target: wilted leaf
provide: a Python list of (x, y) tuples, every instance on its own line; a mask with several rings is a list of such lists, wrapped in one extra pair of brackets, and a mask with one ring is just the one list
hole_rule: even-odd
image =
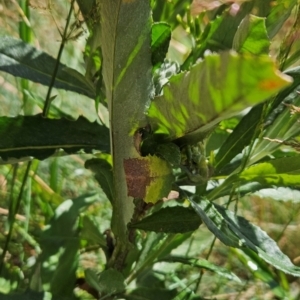
[[(20, 40), (7, 36), (2, 36), (0, 39), (0, 70), (11, 74), (15, 76), (20, 77), (49, 86), (50, 84), (56, 63), (56, 59), (47, 54)], [(96, 95), (93, 83), (88, 81), (84, 76), (75, 70), (68, 67), (62, 64), (59, 64), (57, 75), (55, 79), (54, 87), (72, 91), (85, 95), (91, 98), (95, 98)]]
[(141, 230), (149, 231), (169, 233), (183, 233), (193, 231), (197, 229), (201, 225), (201, 220), (197, 214), (191, 209), (178, 206), (163, 208), (138, 222), (128, 225), (132, 228), (143, 229)]
[(126, 176), (126, 180), (128, 189), (128, 195), (132, 197), (137, 198), (143, 199), (147, 203), (155, 203), (164, 197), (167, 197), (171, 189), (172, 184), (174, 180), (171, 167), (166, 161), (155, 156), (149, 156), (145, 157), (124, 159), (124, 167)]
[[(204, 60), (193, 66), (190, 71), (178, 74), (169, 79), (169, 84), (163, 87), (163, 95), (154, 98), (148, 112), (148, 118), (156, 134), (164, 134), (167, 140), (177, 139), (182, 137), (188, 141), (198, 137), (199, 134), (209, 130), (220, 121), (229, 117), (249, 106), (256, 104), (277, 92), (282, 88), (288, 85), (291, 81), (290, 77), (277, 72), (271, 59), (266, 56), (257, 57), (248, 55), (240, 56), (232, 52), (225, 52), (220, 54), (210, 54), (206, 56)], [(259, 68), (260, 72), (256, 72)]]
[(57, 150), (61, 148), (68, 153), (73, 153), (82, 150), (90, 152), (94, 149), (98, 149), (102, 151), (109, 151), (109, 131), (107, 127), (97, 124), (96, 122), (92, 123), (83, 117), (80, 117), (75, 121), (64, 119), (47, 119), (42, 117), (42, 115), (34, 116), (0, 117), (0, 156), (4, 159), (31, 156), (35, 157), (39, 159), (43, 159), (53, 154)]

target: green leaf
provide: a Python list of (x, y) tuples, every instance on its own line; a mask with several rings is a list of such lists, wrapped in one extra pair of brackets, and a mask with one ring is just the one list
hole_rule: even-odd
[(289, 274), (296, 276), (300, 276), (300, 268), (293, 265), (289, 258), (281, 252), (276, 243), (265, 232), (242, 217), (236, 215), (232, 212), (224, 208), (205, 199), (201, 199), (199, 203), (190, 200), (193, 207), (197, 213), (202, 219), (207, 226), (209, 230), (213, 232), (224, 244), (236, 248), (246, 248), (250, 249), (259, 255), (264, 260), (276, 268)]
[(106, 294), (111, 294), (123, 292), (125, 290), (125, 286), (124, 281), (125, 279), (122, 274), (116, 270), (112, 269), (110, 269), (103, 271), (99, 276), (99, 287), (100, 291)]
[(85, 162), (85, 167), (95, 173), (95, 177), (102, 189), (106, 195), (110, 202), (113, 202), (114, 196), (113, 183), (113, 179), (112, 166), (108, 161), (107, 159), (103, 158), (94, 158), (89, 160)]
[(176, 145), (173, 143), (161, 143), (163, 144), (159, 144), (155, 150), (155, 154), (160, 156), (170, 164), (175, 167), (177, 167), (180, 165), (181, 161), (181, 155), (180, 148)]
[(236, 215), (232, 212), (218, 205), (215, 205), (216, 208), (226, 221), (231, 229), (240, 238), (245, 240), (243, 246), (245, 246), (258, 254), (258, 256), (276, 268), (286, 273), (296, 276), (300, 276), (300, 268), (294, 265), (286, 255), (281, 252), (275, 241), (270, 238), (265, 231), (264, 231), (257, 226), (251, 223), (242, 217)]
[(208, 54), (205, 59), (192, 67), (190, 71), (181, 73), (170, 78), (168, 85), (163, 88), (163, 95), (154, 98), (148, 111), (148, 117), (152, 127), (156, 134), (162, 134), (169, 140), (185, 137), (184, 141), (189, 141), (194, 139), (198, 139), (199, 134), (211, 130), (218, 122), (231, 116), (247, 107), (258, 103), (279, 91), (282, 88), (288, 85), (291, 80), (288, 76), (278, 73), (275, 69), (274, 64), (270, 58), (266, 56), (262, 56), (258, 57), (249, 55), (240, 56), (232, 52), (225, 52), (220, 54)]
[(42, 117), (42, 115), (35, 116), (1, 117), (0, 118), (0, 155), (5, 161), (9, 158), (17, 158), (31, 156), (35, 157), (39, 159), (43, 159), (53, 154), (57, 150), (61, 148), (68, 153), (73, 153), (83, 149), (87, 152), (91, 152), (94, 148), (103, 151), (109, 151), (109, 132), (107, 127), (97, 124), (96, 122), (92, 123), (83, 117), (80, 117), (75, 121), (64, 119), (47, 119)]
[(82, 228), (80, 233), (80, 237), (83, 239), (85, 239), (94, 244), (96, 244), (95, 243), (99, 245), (106, 251), (107, 249), (107, 245), (105, 237), (99, 230), (98, 226), (96, 225), (94, 221), (92, 221), (90, 217), (86, 216), (84, 216), (82, 220)]
[(164, 60), (168, 51), (169, 45), (169, 43), (171, 39), (171, 30), (170, 26), (166, 23), (161, 22), (159, 23), (154, 23), (152, 26), (152, 33), (151, 31), (152, 39), (151, 44), (152, 58), (152, 62), (153, 66), (159, 65), (159, 64), (163, 63)]
[(200, 217), (210, 231), (222, 242), (227, 246), (239, 248), (239, 247), (243, 246), (244, 241), (238, 238), (238, 237), (230, 228), (223, 216), (218, 212), (213, 203), (205, 199), (201, 199), (199, 203), (197, 203), (190, 199), (192, 206), (196, 212)]
[[(56, 59), (47, 54), (20, 40), (7, 36), (2, 36), (0, 39), (0, 70), (11, 74), (15, 76), (20, 77), (49, 86), (54, 70), (56, 62)], [(55, 79), (54, 87), (62, 89), (68, 90), (82, 94), (91, 98), (95, 98), (95, 90), (93, 84), (87, 80), (84, 76), (75, 70), (68, 67), (62, 64), (59, 64), (57, 75)]]
[(200, 225), (201, 221), (194, 211), (190, 209), (178, 206), (163, 208), (138, 222), (134, 223), (130, 223), (129, 227), (143, 230), (148, 231), (160, 232), (169, 233), (183, 233), (193, 231), (197, 229)]
[[(271, 124), (267, 127), (262, 136), (257, 142), (253, 151), (250, 158), (249, 165), (250, 165), (258, 161), (267, 155), (271, 154), (274, 151), (281, 146), (281, 142), (287, 141), (296, 136), (300, 133), (299, 118), (298, 114), (291, 114), (290, 108), (283, 104), (282, 105), (280, 114), (275, 116), (275, 120), (268, 120)], [(285, 100), (286, 103), (290, 103), (296, 106), (300, 106), (300, 97), (296, 89)]]
[(252, 139), (256, 129), (258, 121), (260, 120), (263, 109), (264, 104), (262, 103), (250, 109), (250, 112), (245, 115), (240, 121), (233, 131), (221, 146), (215, 157), (214, 173), (217, 174), (221, 172), (223, 167), (239, 154), (240, 154), (245, 147), (249, 145)]
[(218, 266), (210, 262), (205, 259), (199, 258), (184, 257), (178, 256), (173, 256), (171, 255), (161, 260), (167, 262), (176, 262), (189, 265), (193, 267), (204, 269), (211, 271), (221, 276), (230, 280), (233, 280), (237, 282), (241, 283), (241, 281), (235, 274), (231, 272), (227, 269), (223, 267)]
[(263, 185), (288, 187), (291, 186), (298, 186), (300, 182), (300, 156), (295, 156), (291, 157), (284, 157), (257, 164), (249, 167), (240, 174), (238, 180), (242, 182), (258, 182)]
[(42, 252), (38, 259), (38, 263), (37, 268), (40, 268), (40, 275), (37, 274), (42, 282), (45, 291), (49, 291), (54, 295), (70, 296), (73, 294), (74, 284), (76, 277), (76, 272), (78, 264), (79, 237), (78, 222), (78, 218), (81, 211), (88, 206), (96, 202), (98, 199), (98, 195), (85, 195), (75, 199), (64, 201), (56, 210), (53, 218), (48, 226), (46, 227), (41, 236), (40, 243), (42, 250)]
[(242, 21), (235, 35), (233, 42), (233, 49), (241, 53), (250, 53), (255, 55), (268, 54), (270, 45), (270, 42), (268, 37), (266, 28), (265, 23), (265, 18), (257, 17), (253, 15), (247, 15)]
[(172, 169), (170, 165), (164, 160), (156, 156), (149, 156), (145, 157), (124, 159), (124, 167), (126, 176), (126, 180), (128, 189), (128, 195), (132, 197), (137, 198), (143, 199), (147, 203), (155, 203), (164, 197), (167, 197), (171, 189), (172, 184), (174, 181), (174, 177), (172, 173)]

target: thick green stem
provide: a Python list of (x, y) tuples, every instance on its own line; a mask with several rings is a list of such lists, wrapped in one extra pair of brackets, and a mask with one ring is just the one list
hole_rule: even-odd
[(144, 114), (151, 90), (151, 53), (150, 49), (151, 41), (151, 19), (150, 0), (116, 0), (112, 1), (100, 0), (101, 24), (101, 39), (103, 63), (102, 72), (105, 85), (110, 117), (111, 141), (111, 148), (113, 159), (114, 189), (115, 194), (113, 205), (112, 229), (116, 239), (116, 247), (109, 265), (122, 271), (125, 259), (132, 246), (129, 241), (127, 225), (133, 214), (134, 207), (132, 198), (128, 196), (124, 165), (124, 159), (139, 157), (139, 153), (135, 149), (133, 138), (135, 130), (146, 125), (146, 118)]

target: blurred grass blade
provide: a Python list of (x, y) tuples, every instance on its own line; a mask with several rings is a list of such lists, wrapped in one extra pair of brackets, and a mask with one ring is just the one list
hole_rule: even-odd
[(0, 156), (5, 160), (9, 158), (16, 158), (32, 156), (41, 159), (51, 156), (58, 149), (63, 149), (68, 153), (73, 153), (82, 149), (89, 153), (94, 149), (109, 152), (109, 132), (107, 127), (97, 124), (96, 122), (92, 123), (83, 117), (80, 117), (75, 121), (64, 119), (46, 119), (39, 115), (34, 116), (19, 116), (15, 118), (4, 117), (0, 117)]
[(39, 263), (36, 267), (40, 266), (41, 270), (41, 279), (45, 291), (49, 291), (55, 295), (58, 295), (68, 297), (72, 296), (76, 277), (76, 272), (78, 265), (78, 252), (80, 243), (79, 239), (78, 220), (81, 210), (98, 201), (98, 195), (84, 195), (72, 200), (65, 200), (56, 210), (54, 216), (49, 224), (42, 233), (40, 239), (40, 245), (42, 249), (42, 252), (38, 259)]
[(291, 0), (287, 1), (283, 0), (280, 0), (276, 1), (266, 19), (266, 25), (269, 36), (271, 40), (278, 32), (281, 29), (285, 22), (290, 16), (292, 11), (295, 7), (296, 6), (298, 1), (296, 0)]
[[(285, 142), (296, 136), (300, 133), (299, 118), (299, 114), (291, 114), (290, 108), (283, 103), (281, 109), (282, 110), (279, 115), (275, 116), (275, 120), (269, 120), (270, 124), (263, 133), (262, 138), (259, 139), (255, 145), (249, 161), (249, 165), (253, 164), (274, 151), (282, 145), (280, 141)], [(292, 92), (287, 99), (285, 99), (286, 103), (291, 104), (295, 106), (300, 106), (300, 97), (297, 91)], [(277, 140), (277, 142), (271, 140)]]
[[(56, 62), (56, 59), (47, 54), (20, 40), (7, 36), (0, 36), (0, 70), (11, 74), (15, 76), (24, 78), (47, 86), (50, 84)], [(81, 74), (75, 70), (68, 67), (62, 64), (59, 64), (57, 75), (55, 79), (54, 87), (79, 93), (94, 99), (96, 94), (93, 84), (89, 81)]]
[(229, 280), (233, 280), (237, 282), (241, 283), (241, 281), (235, 274), (231, 272), (227, 269), (223, 267), (218, 266), (206, 260), (207, 259), (197, 258), (186, 257), (176, 256), (171, 255), (162, 259), (162, 261), (167, 262), (171, 262), (184, 264), (189, 265), (193, 267), (202, 269), (202, 268), (213, 272)]

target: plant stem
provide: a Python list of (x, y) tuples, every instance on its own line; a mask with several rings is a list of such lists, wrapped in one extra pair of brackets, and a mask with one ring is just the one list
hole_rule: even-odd
[(15, 217), (19, 209), (22, 198), (26, 183), (29, 173), (31, 165), (31, 161), (30, 160), (27, 164), (27, 166), (23, 179), (20, 191), (16, 202), (16, 206), (15, 206), (10, 224), (9, 232), (8, 233), (3, 250), (1, 257), (0, 266), (0, 274), (1, 274), (3, 269), (4, 263), (5, 258), (12, 235), (14, 224), (16, 219)]
[(43, 117), (47, 118), (51, 104), (52, 98), (51, 100), (51, 95), (52, 89), (54, 85), (59, 66), (61, 57), (66, 41), (67, 41), (68, 29), (75, 0), (72, 0), (69, 11), (67, 19), (66, 24), (62, 38), (59, 51), (57, 57), (55, 66), (51, 80), (48, 90), (44, 106), (43, 113)]
[(139, 154), (135, 148), (133, 136), (136, 130), (146, 125), (147, 121), (144, 112), (149, 99), (152, 86), (151, 73), (152, 68), (150, 47), (151, 43), (151, 9), (149, 1), (124, 1), (118, 0), (112, 1), (100, 0), (101, 31), (102, 73), (105, 86), (110, 118), (111, 150), (113, 162), (114, 198), (112, 202), (113, 210), (111, 225), (116, 241), (116, 246), (108, 265), (120, 271), (124, 269), (127, 255), (133, 247), (129, 240), (127, 225), (130, 221), (134, 212), (133, 198), (128, 195), (126, 177), (124, 170), (124, 160), (131, 158), (139, 158)]

